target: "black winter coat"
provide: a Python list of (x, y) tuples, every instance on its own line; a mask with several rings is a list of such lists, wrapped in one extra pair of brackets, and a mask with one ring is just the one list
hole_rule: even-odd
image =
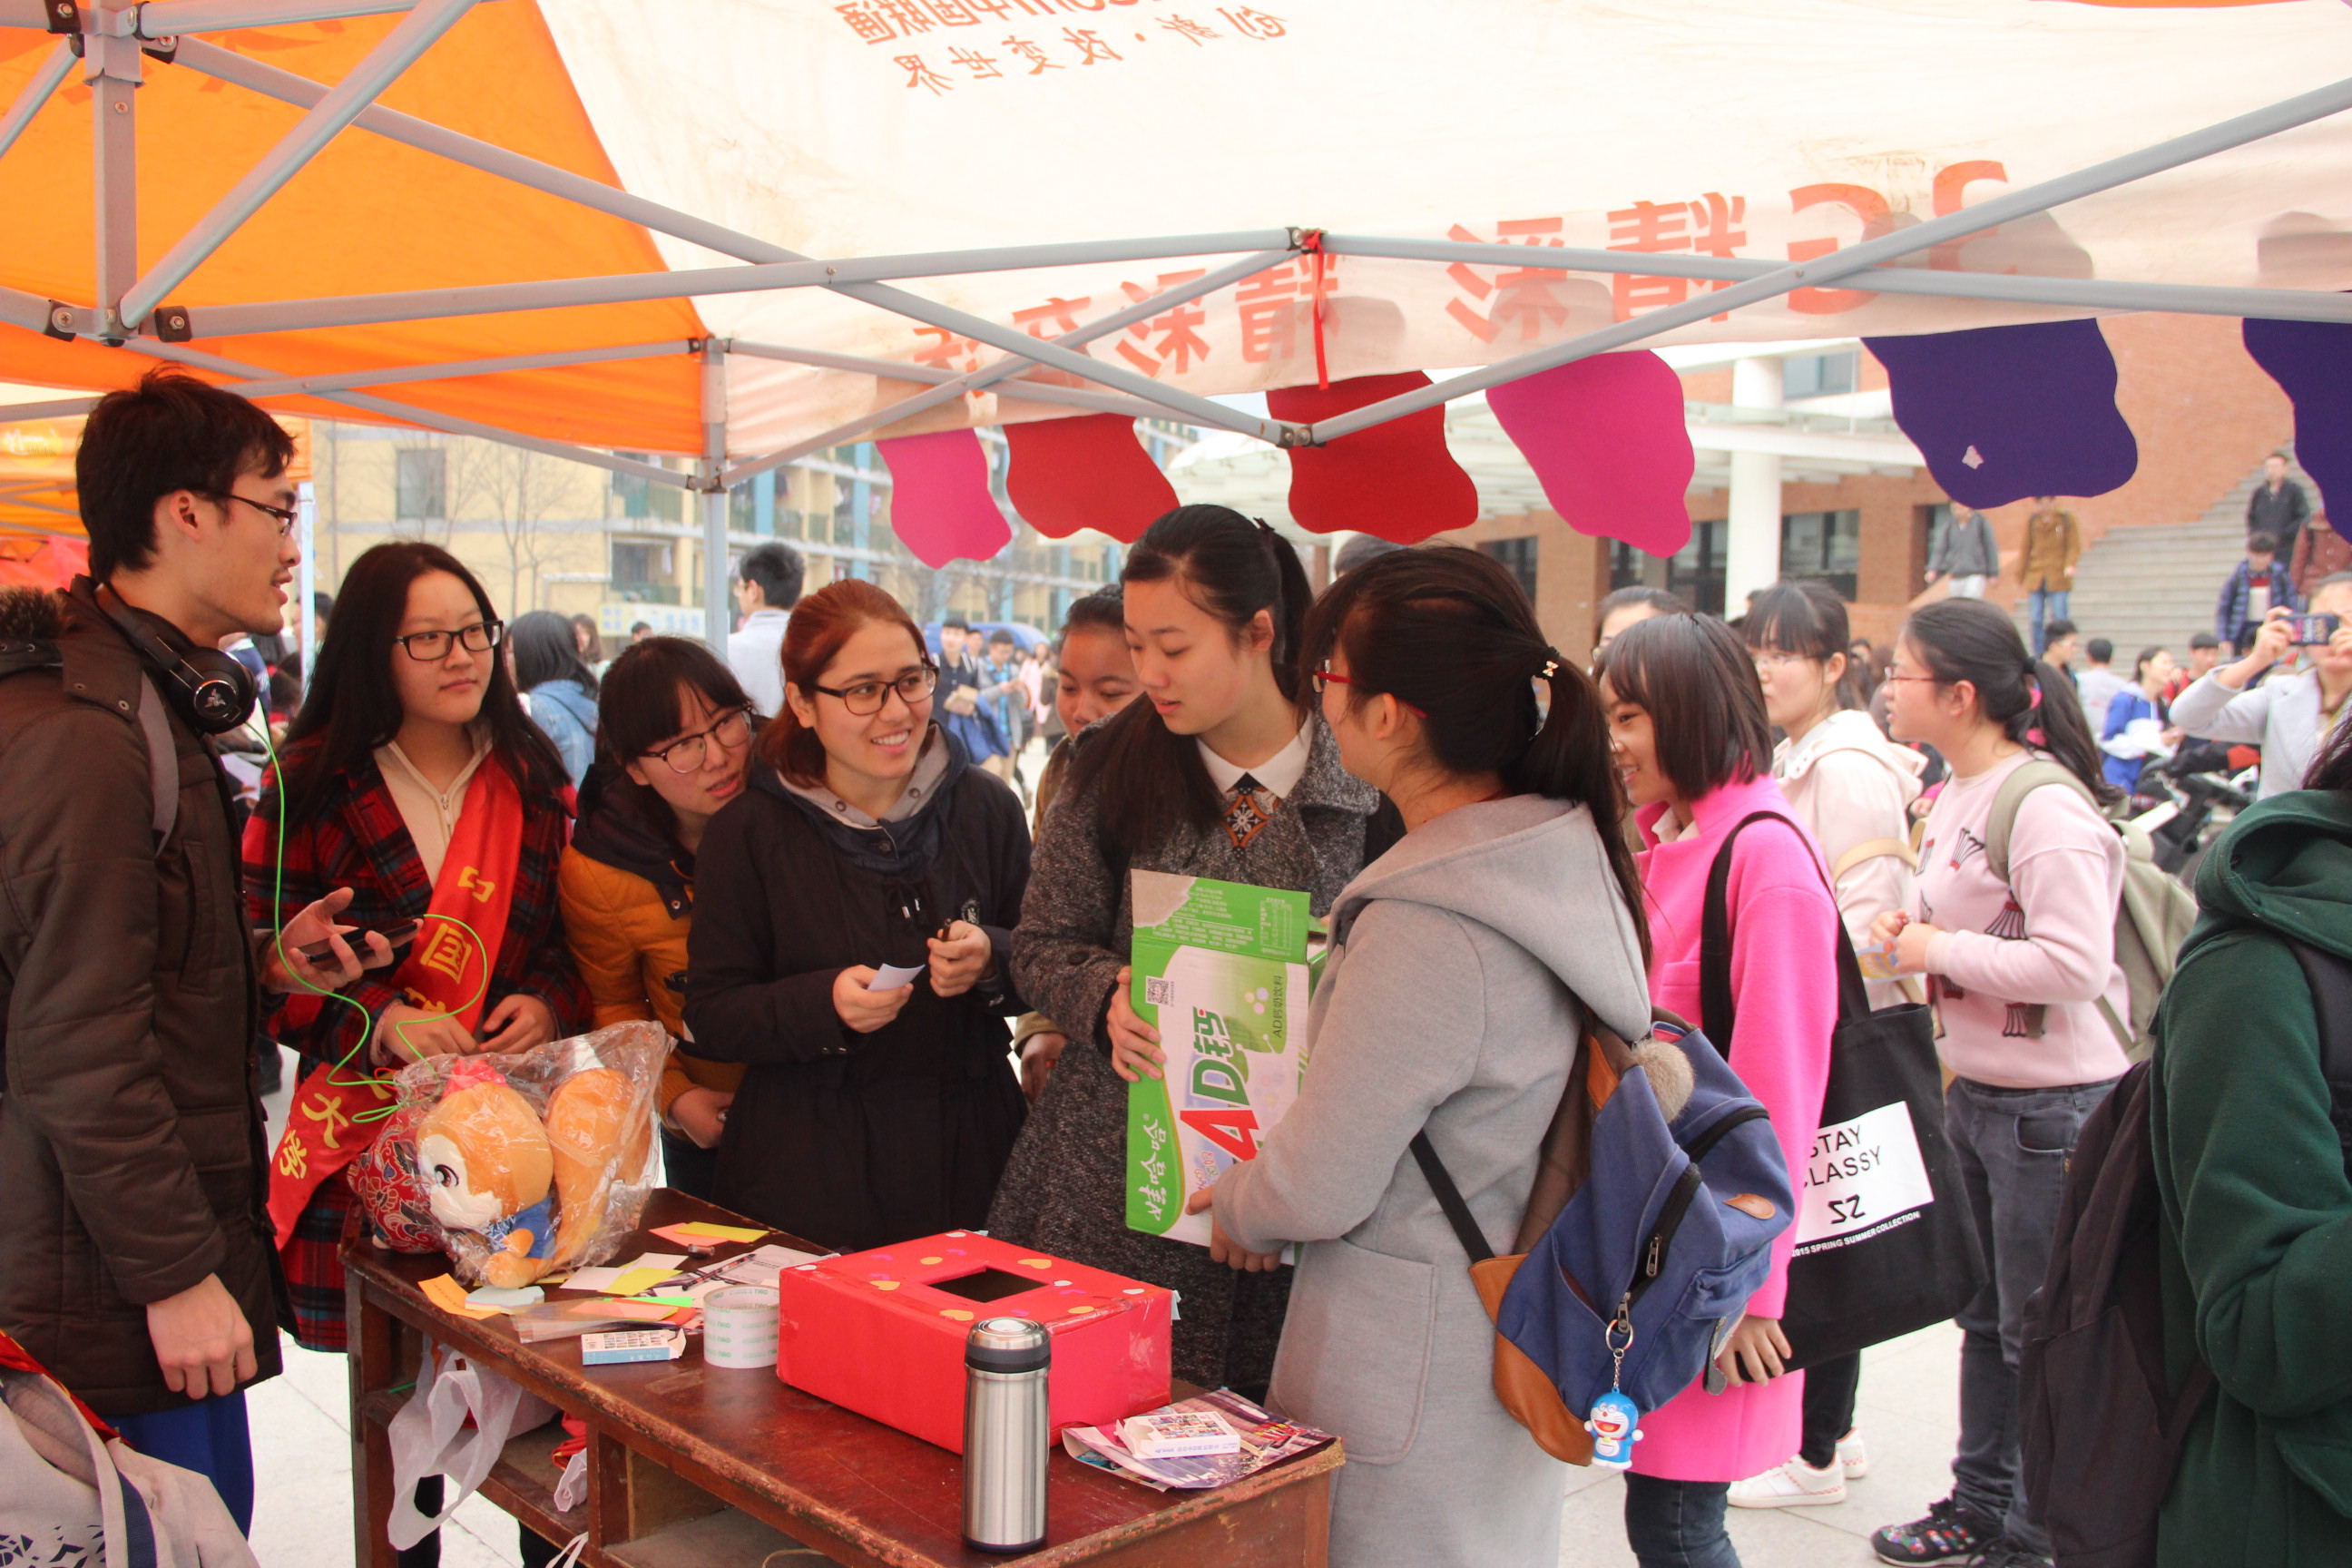
[[(0, 1326), (101, 1415), (132, 1416), (187, 1405), (163, 1384), (144, 1308), (218, 1275), (252, 1330), (259, 1378), (278, 1373), (281, 1285), (265, 1202), (268, 1157), (255, 1076), (258, 1005), (227, 791), (213, 751), (174, 713), (168, 718), (179, 783), (176, 824), (159, 853), (153, 838), (150, 760), (138, 713), (145, 663), (78, 585), (61, 601), (63, 671), (37, 669), (0, 680), (0, 1006), (5, 1006), (5, 1082), (0, 1084)], [(178, 634), (148, 616), (167, 641)]]
[[(1030, 846), (1020, 801), (998, 778), (965, 764), (955, 747), (948, 773), (921, 814), (940, 813), (938, 850), (928, 866), (907, 877), (869, 868), (845, 848), (842, 825), (820, 822), (764, 763), (754, 763), (751, 787), (713, 818), (700, 847), (685, 1016), (697, 1056), (749, 1065), (719, 1148), (714, 1201), (814, 1242), (855, 1251), (982, 1224), (1026, 1109), (1010, 1058), (1007, 1016), (1024, 1010), (1010, 982), (1011, 937), (1027, 884)], [(834, 1011), (832, 987), (842, 970), (861, 965), (926, 963), (926, 939), (952, 919), (970, 919), (991, 935), (998, 978), (951, 999), (935, 995), (925, 974), (899, 1016), (872, 1035), (851, 1032)], [(892, 823), (892, 838), (904, 842), (916, 824)]]

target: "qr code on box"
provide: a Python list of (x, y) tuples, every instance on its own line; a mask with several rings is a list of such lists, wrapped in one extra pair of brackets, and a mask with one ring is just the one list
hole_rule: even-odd
[(1158, 1006), (1168, 1006), (1176, 1005), (1176, 989), (1174, 981), (1167, 977), (1147, 977), (1145, 981), (1145, 999), (1148, 1005)]

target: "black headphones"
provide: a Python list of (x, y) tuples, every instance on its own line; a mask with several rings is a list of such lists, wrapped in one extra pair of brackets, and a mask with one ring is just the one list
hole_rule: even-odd
[(95, 601), (115, 626), (154, 670), (164, 677), (164, 690), (194, 729), (207, 736), (223, 734), (247, 724), (258, 700), (257, 683), (248, 668), (228, 654), (209, 647), (192, 647), (184, 653), (173, 649), (104, 583), (95, 584)]

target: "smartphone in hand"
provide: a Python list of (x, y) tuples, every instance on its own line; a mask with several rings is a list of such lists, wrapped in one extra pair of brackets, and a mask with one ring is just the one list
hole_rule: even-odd
[[(391, 957), (382, 965), (370, 965), (371, 968), (396, 966), (404, 957), (416, 938), (421, 922), (413, 919), (395, 923), (378, 933), (383, 936), (391, 951)], [(322, 941), (302, 946), (297, 950), (304, 959), (315, 964), (331, 962), (332, 957), (331, 942)], [(345, 941), (358, 952), (364, 947), (366, 932), (358, 929), (342, 934)]]

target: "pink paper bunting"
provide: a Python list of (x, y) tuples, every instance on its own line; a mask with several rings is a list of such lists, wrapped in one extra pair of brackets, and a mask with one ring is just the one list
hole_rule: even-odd
[(960, 558), (985, 562), (1012, 542), (1012, 530), (989, 488), (988, 461), (976, 431), (968, 428), (884, 439), (876, 444), (893, 479), (892, 522), (901, 541), (924, 563), (939, 569)]
[(1592, 356), (1491, 388), (1486, 395), (1496, 420), (1530, 465), (1554, 510), (1579, 533), (1621, 540), (1652, 555), (1669, 556), (1682, 549), (1692, 534), (1685, 497), (1696, 464), (1685, 420), (1683, 391), (1677, 374), (1653, 352), (1630, 352)]

